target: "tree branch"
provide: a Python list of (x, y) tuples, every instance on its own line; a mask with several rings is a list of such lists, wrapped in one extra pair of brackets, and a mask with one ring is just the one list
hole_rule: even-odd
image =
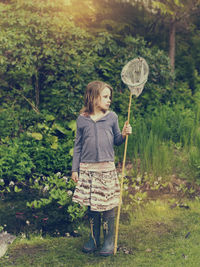
[(10, 87), (12, 89), (18, 94), (24, 98), (24, 99), (32, 108), (38, 115), (39, 113), (39, 111), (37, 107), (26, 97), (20, 92), (21, 91), (17, 89), (10, 85), (6, 82), (2, 80), (1, 81), (6, 87)]

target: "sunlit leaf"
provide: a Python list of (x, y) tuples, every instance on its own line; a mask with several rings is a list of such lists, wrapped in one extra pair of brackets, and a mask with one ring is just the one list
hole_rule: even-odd
[(31, 135), (34, 139), (38, 140), (42, 140), (43, 138), (42, 134), (41, 133), (33, 132), (35, 133), (31, 133)]
[(62, 133), (63, 134), (67, 135), (68, 133), (68, 131), (63, 127), (59, 124), (58, 123), (54, 123), (53, 128), (54, 129), (55, 129)]
[(68, 123), (68, 127), (72, 129), (74, 131), (76, 131), (76, 122), (77, 121), (73, 120)]
[(14, 191), (17, 193), (22, 191), (22, 189), (18, 188), (15, 184), (14, 189)]
[(54, 116), (50, 114), (49, 114), (45, 116), (46, 121), (51, 121), (55, 120), (55, 116)]

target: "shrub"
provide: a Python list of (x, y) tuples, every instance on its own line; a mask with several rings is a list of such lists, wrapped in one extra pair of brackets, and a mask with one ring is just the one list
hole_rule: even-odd
[(22, 198), (27, 202), (27, 206), (22, 209), (23, 216), (18, 214), (17, 217), (21, 216), (24, 220), (29, 222), (29, 227), (30, 231), (39, 230), (53, 234), (56, 232), (62, 234), (72, 231), (85, 213), (85, 209), (72, 202), (72, 195), (74, 188), (74, 183), (69, 177), (71, 169), (72, 151), (75, 126), (75, 121), (67, 122), (63, 125), (56, 121), (54, 116), (48, 114), (40, 117), (40, 121), (31, 125), (22, 133), (17, 137), (11, 139), (8, 137), (3, 140), (0, 149), (0, 191), (4, 196), (10, 194), (14, 200), (16, 194)]
[(30, 189), (36, 192), (36, 197), (33, 201), (27, 202), (27, 207), (29, 207), (32, 211), (29, 217), (30, 224), (38, 230), (42, 229), (43, 233), (47, 232), (51, 234), (64, 234), (67, 232), (71, 232), (77, 227), (78, 223), (85, 213), (86, 209), (87, 208), (81, 207), (77, 204), (72, 202), (72, 196), (74, 189), (75, 185), (71, 179), (67, 177), (62, 175), (61, 173), (54, 174), (56, 175), (38, 177), (30, 180)]

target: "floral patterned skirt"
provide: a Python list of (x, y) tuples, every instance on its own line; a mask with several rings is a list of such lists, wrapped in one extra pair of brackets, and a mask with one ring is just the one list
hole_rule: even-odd
[(107, 168), (107, 170), (101, 168), (103, 164), (99, 165), (99, 169), (89, 167), (89, 169), (87, 165), (82, 164), (80, 167), (79, 177), (73, 197), (73, 201), (83, 206), (90, 206), (91, 211), (97, 211), (101, 212), (104, 211), (109, 210), (119, 205), (120, 189), (117, 173), (115, 167), (111, 169)]

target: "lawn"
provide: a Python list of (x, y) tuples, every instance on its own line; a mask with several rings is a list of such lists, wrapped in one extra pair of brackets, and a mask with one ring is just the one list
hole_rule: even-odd
[(0, 259), (0, 266), (54, 266), (58, 267), (61, 266), (78, 267), (85, 266), (89, 267), (118, 266), (126, 267), (130, 266), (135, 267), (158, 267), (184, 266), (191, 267), (199, 267), (200, 255), (199, 251), (200, 243), (200, 202), (197, 198), (193, 200), (184, 199), (178, 204), (176, 199), (170, 197), (167, 199), (159, 198), (133, 208), (126, 211), (126, 204), (122, 209), (120, 224), (118, 245), (119, 249), (116, 255), (105, 258), (99, 256), (97, 252), (88, 255), (81, 252), (81, 248), (89, 233), (89, 230), (86, 224), (82, 224), (79, 229), (80, 237), (54, 237), (46, 236), (45, 238), (38, 235), (32, 236), (28, 239), (20, 235), (9, 248), (5, 256)]

